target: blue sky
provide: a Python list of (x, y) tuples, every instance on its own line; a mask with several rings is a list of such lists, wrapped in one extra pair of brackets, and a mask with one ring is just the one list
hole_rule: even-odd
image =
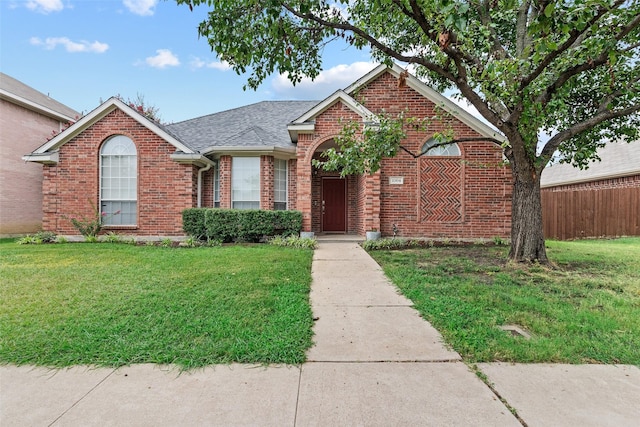
[(192, 11), (169, 0), (0, 0), (0, 70), (78, 111), (85, 114), (113, 95), (134, 99), (140, 94), (147, 104), (157, 107), (163, 122), (176, 122), (264, 100), (295, 99), (323, 99), (337, 89), (345, 87), (374, 67), (367, 51), (359, 51), (344, 45), (330, 44), (323, 54), (323, 71), (315, 82), (304, 81), (294, 88), (283, 76), (273, 75), (256, 91), (242, 89), (248, 76), (239, 76), (218, 60), (205, 39), (198, 38), (197, 26), (206, 17), (207, 7), (197, 7)]

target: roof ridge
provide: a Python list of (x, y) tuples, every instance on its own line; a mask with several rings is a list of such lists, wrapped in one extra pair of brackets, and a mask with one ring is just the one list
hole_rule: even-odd
[(184, 120), (177, 122), (170, 123), (168, 126), (183, 124), (195, 120), (199, 120), (204, 118), (235, 111), (247, 108), (261, 104), (274, 103), (283, 103), (287, 102), (292, 103), (313, 102), (316, 103), (321, 101), (311, 100), (264, 100), (236, 107), (207, 114)]

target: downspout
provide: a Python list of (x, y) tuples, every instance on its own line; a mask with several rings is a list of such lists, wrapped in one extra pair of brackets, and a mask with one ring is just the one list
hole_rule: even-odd
[(210, 170), (213, 165), (213, 163), (209, 161), (208, 161), (206, 166), (203, 167), (198, 170), (197, 187), (198, 187), (197, 192), (197, 206), (198, 208), (202, 207), (202, 179), (203, 173), (209, 170)]

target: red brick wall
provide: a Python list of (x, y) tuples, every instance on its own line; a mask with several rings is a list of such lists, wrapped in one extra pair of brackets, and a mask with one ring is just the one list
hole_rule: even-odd
[(59, 131), (61, 125), (59, 121), (14, 104), (5, 100), (0, 100), (0, 146), (2, 162), (0, 169), (0, 235), (12, 235), (38, 232), (42, 226), (42, 179), (42, 165), (23, 161), (22, 156), (32, 152), (42, 145), (47, 142), (47, 138), (52, 136), (52, 131)]
[[(385, 160), (379, 173), (372, 176), (357, 177), (353, 194), (356, 213), (350, 212), (357, 233), (361, 234), (376, 227), (385, 235), (392, 235), (394, 223), (402, 236), (469, 238), (508, 236), (510, 232), (511, 176), (509, 168), (503, 165), (501, 148), (489, 142), (460, 143), (461, 157), (445, 158), (432, 157), (417, 160), (402, 151), (394, 158)], [(422, 146), (434, 133), (452, 129), (456, 137), (478, 137), (477, 133), (452, 116), (436, 110), (435, 105), (409, 87), (398, 87), (398, 82), (391, 74), (385, 73), (358, 92), (354, 97), (374, 113), (386, 112), (393, 115), (402, 112), (408, 117), (424, 118), (440, 115), (439, 119), (422, 128), (409, 129), (403, 146), (415, 153), (420, 152)], [(298, 170), (305, 168), (320, 145), (340, 132), (346, 119), (362, 119), (340, 102), (316, 118), (315, 134), (301, 134), (298, 143)], [(311, 196), (306, 182), (301, 182), (298, 189), (298, 208), (303, 211), (305, 231), (317, 228), (316, 211), (311, 210)], [(393, 176), (404, 177), (403, 185), (389, 185), (389, 178)], [(310, 182), (312, 177), (301, 175)]]
[(78, 218), (84, 215), (90, 218), (93, 214), (91, 204), (97, 206), (99, 202), (99, 166), (100, 148), (103, 142), (113, 135), (119, 134), (129, 136), (136, 146), (138, 159), (138, 224), (134, 227), (109, 227), (105, 229), (123, 234), (142, 236), (183, 236), (181, 213), (184, 209), (197, 206), (197, 167), (179, 164), (170, 159), (170, 155), (176, 151), (174, 147), (119, 110), (115, 110), (60, 148), (59, 164), (51, 166), (44, 166), (44, 215), (43, 228), (63, 235), (78, 235), (77, 231), (65, 216)]
[(607, 189), (618, 188), (633, 188), (640, 187), (640, 175), (636, 175), (632, 176), (621, 177), (617, 178), (605, 179), (595, 181), (549, 187), (541, 189), (542, 192), (557, 192), (562, 191), (585, 190)]
[(213, 182), (215, 165), (211, 169), (203, 173), (202, 180), (202, 192), (201, 207), (214, 207), (214, 184)]

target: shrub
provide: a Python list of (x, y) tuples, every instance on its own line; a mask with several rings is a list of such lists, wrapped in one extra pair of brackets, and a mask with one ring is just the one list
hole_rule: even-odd
[(32, 244), (53, 243), (58, 243), (58, 236), (54, 232), (44, 231), (40, 231), (33, 235), (27, 235), (17, 240), (18, 244)]
[(410, 240), (395, 238), (383, 238), (385, 239), (373, 240), (368, 240), (362, 243), (363, 248), (368, 251), (377, 250), (381, 250), (400, 249), (418, 246), (420, 246), (420, 242), (415, 240)]
[(193, 208), (184, 210), (182, 214), (183, 222), (183, 229), (189, 236), (193, 236), (199, 240), (206, 240), (205, 214), (208, 209), (204, 208)]
[(85, 240), (93, 242), (97, 241), (96, 237), (100, 232), (102, 228), (104, 220), (120, 214), (120, 210), (117, 211), (111, 214), (104, 212), (100, 213), (99, 209), (89, 200), (91, 206), (94, 214), (90, 217), (83, 215), (79, 218), (70, 218), (63, 214), (61, 218), (68, 219), (81, 235), (85, 237)]
[(289, 247), (301, 249), (314, 249), (317, 247), (317, 243), (316, 239), (312, 238), (302, 238), (297, 236), (291, 235), (293, 236), (276, 236), (269, 240), (269, 243), (276, 246), (285, 247)]
[(18, 239), (16, 243), (20, 245), (31, 244), (40, 244), (43, 242), (39, 239), (35, 237), (37, 236), (33, 235), (26, 235), (19, 239)]
[(194, 208), (183, 211), (183, 228), (186, 233), (201, 240), (217, 240), (223, 242), (257, 242), (269, 237), (277, 235), (291, 236), (298, 235), (302, 227), (302, 214), (298, 211), (239, 210), (233, 209), (212, 209)]
[(110, 243), (120, 243), (123, 241), (122, 240), (121, 236), (114, 232), (110, 232), (105, 236), (104, 241)]

